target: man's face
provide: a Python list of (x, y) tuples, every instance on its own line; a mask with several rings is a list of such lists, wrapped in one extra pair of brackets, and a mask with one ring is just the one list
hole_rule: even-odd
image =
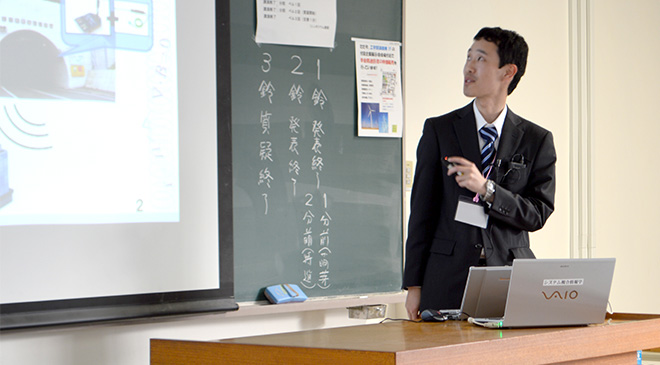
[(479, 98), (496, 97), (501, 96), (502, 91), (506, 97), (506, 88), (509, 86), (504, 83), (505, 67), (499, 68), (500, 59), (497, 51), (497, 47), (494, 43), (481, 39), (474, 42), (468, 52), (466, 61), (463, 72), (464, 76), (463, 92), (465, 96)]

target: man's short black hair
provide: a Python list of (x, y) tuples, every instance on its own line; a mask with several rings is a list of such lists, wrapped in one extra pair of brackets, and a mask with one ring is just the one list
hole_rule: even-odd
[(486, 27), (480, 30), (474, 37), (474, 41), (483, 39), (496, 45), (499, 58), (500, 58), (500, 68), (508, 64), (513, 64), (517, 66), (518, 70), (508, 87), (508, 94), (510, 95), (516, 87), (520, 79), (525, 72), (528, 53), (528, 46), (523, 37), (511, 30), (505, 30), (499, 27), (490, 28)]

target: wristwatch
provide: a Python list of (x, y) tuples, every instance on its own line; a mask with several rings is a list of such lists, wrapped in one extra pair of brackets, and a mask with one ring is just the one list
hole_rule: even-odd
[(482, 199), (487, 202), (492, 202), (492, 199), (495, 192), (495, 182), (489, 179), (487, 180), (486, 181), (486, 192)]

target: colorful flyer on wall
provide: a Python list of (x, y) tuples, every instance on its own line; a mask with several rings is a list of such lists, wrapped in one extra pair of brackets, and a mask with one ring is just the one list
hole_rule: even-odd
[(354, 37), (356, 56), (356, 72), (358, 116), (358, 137), (402, 137), (403, 121), (403, 110), (400, 53), (400, 42), (360, 39)]
[(336, 0), (301, 0), (291, 1), (269, 0), (256, 0), (257, 16), (257, 26), (255, 39), (256, 43), (264, 43), (290, 45), (334, 48), (336, 28)]

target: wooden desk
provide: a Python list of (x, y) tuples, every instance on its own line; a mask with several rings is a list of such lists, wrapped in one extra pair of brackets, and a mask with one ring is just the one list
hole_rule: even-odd
[(478, 327), (464, 322), (425, 323), (395, 322), (260, 336), (214, 341), (151, 340), (151, 364), (351, 364), (429, 364), (433, 363), (462, 364), (474, 363), (487, 364), (527, 364), (568, 362), (582, 364), (590, 363), (607, 364), (636, 364), (636, 351), (660, 347), (660, 318), (638, 317), (632, 318), (616, 319), (609, 323), (584, 327), (512, 329), (497, 330)]

